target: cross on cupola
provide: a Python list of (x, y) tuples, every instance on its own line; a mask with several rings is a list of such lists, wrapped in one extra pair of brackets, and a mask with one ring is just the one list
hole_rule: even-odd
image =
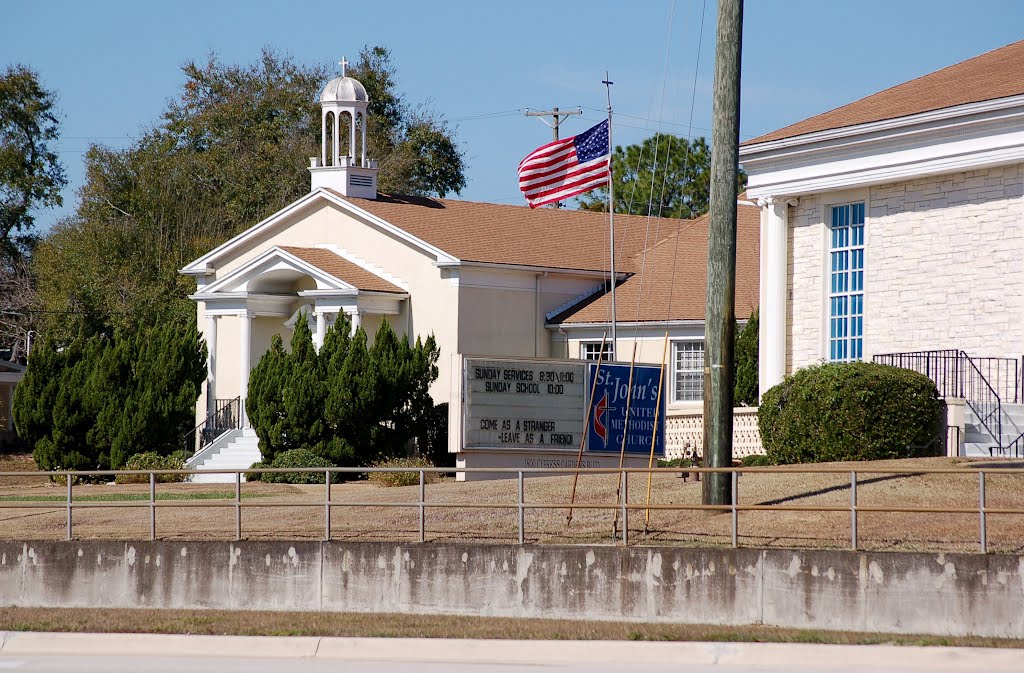
[(350, 64), (344, 56), (341, 61), (338, 63), (341, 67), (341, 77), (346, 77), (346, 68)]

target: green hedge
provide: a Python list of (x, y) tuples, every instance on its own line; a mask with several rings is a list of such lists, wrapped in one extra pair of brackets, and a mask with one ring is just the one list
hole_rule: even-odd
[[(135, 454), (128, 458), (124, 467), (127, 470), (174, 470), (183, 469), (189, 456), (186, 451), (177, 451), (168, 456), (162, 456), (155, 452), (147, 452)], [(120, 484), (131, 483), (149, 483), (149, 475), (143, 474), (141, 475), (117, 475), (115, 481)], [(189, 475), (181, 474), (177, 475), (171, 474), (156, 475), (156, 481), (162, 483), (185, 482)]]
[[(367, 473), (367, 478), (369, 482), (385, 487), (410, 486), (419, 484), (419, 475), (418, 468), (434, 468), (434, 464), (424, 458), (414, 457), (412, 458), (394, 458), (375, 462), (371, 467), (388, 468), (407, 468), (414, 469), (418, 471), (394, 472), (377, 472)], [(440, 479), (440, 474), (435, 472), (424, 472), (424, 483), (429, 484), (437, 483)]]
[(864, 362), (828, 363), (801, 369), (763, 395), (759, 412), (759, 428), (763, 445), (770, 460), (777, 464), (888, 459), (940, 455), (944, 445), (942, 434), (944, 409), (933, 382), (924, 375), (905, 369)]
[[(335, 467), (332, 463), (326, 459), (307, 449), (294, 449), (278, 454), (270, 464), (259, 462), (252, 465), (250, 469), (271, 468), (322, 468)], [(306, 473), (292, 472), (290, 473), (278, 473), (246, 474), (246, 481), (261, 481), (267, 483), (309, 484), (324, 484), (324, 473), (310, 472)]]

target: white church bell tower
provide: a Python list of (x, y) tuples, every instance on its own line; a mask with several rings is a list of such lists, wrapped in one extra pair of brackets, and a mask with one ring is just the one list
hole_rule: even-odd
[(311, 186), (313, 190), (322, 187), (333, 189), (345, 196), (375, 199), (377, 194), (377, 160), (367, 160), (367, 133), (366, 112), (369, 100), (366, 91), (361, 83), (345, 74), (348, 61), (341, 59), (341, 76), (329, 81), (320, 96), (322, 137), (321, 156), (310, 160)]

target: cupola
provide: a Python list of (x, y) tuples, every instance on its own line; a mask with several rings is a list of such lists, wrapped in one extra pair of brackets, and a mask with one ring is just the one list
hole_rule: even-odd
[(310, 159), (311, 185), (312, 190), (322, 187), (330, 188), (346, 196), (375, 199), (377, 194), (377, 161), (367, 159), (367, 122), (366, 113), (369, 100), (365, 89), (359, 81), (346, 75), (348, 61), (343, 58), (341, 62), (341, 76), (333, 79), (326, 84), (320, 95), (321, 115), (321, 157)]

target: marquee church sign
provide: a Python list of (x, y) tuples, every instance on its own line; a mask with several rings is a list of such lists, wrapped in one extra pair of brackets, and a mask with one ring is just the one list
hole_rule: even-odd
[[(650, 453), (652, 434), (657, 424), (655, 456), (664, 455), (664, 401), (667, 396), (661, 395), (662, 408), (658, 410), (660, 367), (635, 364), (630, 394), (630, 365), (564, 360), (465, 358), (455, 371), (461, 372), (461, 422), (453, 425), (461, 430), (461, 441), (454, 432), (452, 450), (459, 452), (459, 467), (575, 467), (581, 440), (585, 438), (583, 467), (617, 467), (625, 430), (625, 451), (632, 465), (642, 455), (644, 466)], [(585, 408), (593, 390), (594, 403), (589, 415)]]

